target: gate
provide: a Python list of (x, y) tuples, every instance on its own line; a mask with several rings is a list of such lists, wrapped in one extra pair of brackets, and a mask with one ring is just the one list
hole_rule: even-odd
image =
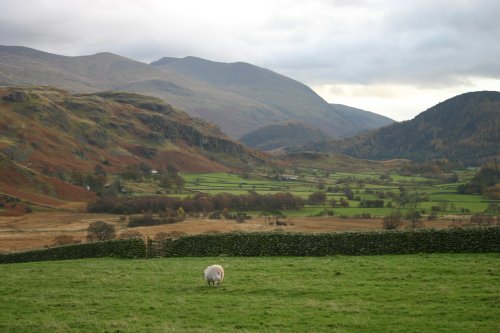
[(165, 243), (161, 241), (152, 240), (148, 235), (146, 243), (146, 258), (159, 257), (164, 256), (165, 254)]

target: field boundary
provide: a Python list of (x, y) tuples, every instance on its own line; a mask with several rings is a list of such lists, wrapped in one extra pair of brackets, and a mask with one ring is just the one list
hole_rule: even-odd
[(126, 239), (122, 240), (113, 240), (101, 242), (78, 244), (68, 245), (43, 249), (34, 250), (23, 252), (19, 252), (0, 254), (0, 264), (5, 263), (16, 263), (25, 262), (44, 261), (61, 260), (89, 258), (108, 257), (131, 258), (144, 258), (146, 245), (142, 239)]
[(163, 247), (162, 256), (171, 257), (193, 256), (197, 257), (210, 256), (315, 256), (338, 255), (372, 255), (426, 253), (500, 252), (500, 226), (495, 227), (405, 230), (369, 232), (320, 233), (322, 234), (273, 232), (267, 233), (242, 233), (208, 234), (193, 235), (165, 241)]
[(176, 239), (169, 239), (162, 242), (157, 241), (137, 239), (114, 240), (101, 242), (78, 244), (21, 252), (0, 254), (0, 263), (12, 263), (106, 257), (133, 258), (172, 257), (238, 256), (316, 256), (339, 255), (370, 255), (432, 253), (473, 253), (500, 252), (500, 226), (490, 227), (406, 230), (363, 232), (319, 233), (249, 232), (214, 234), (205, 234), (184, 236)]

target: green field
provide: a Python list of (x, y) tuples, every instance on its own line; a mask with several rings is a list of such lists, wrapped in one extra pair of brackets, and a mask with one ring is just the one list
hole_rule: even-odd
[[(322, 190), (327, 192), (327, 200), (325, 205), (315, 206), (307, 206), (299, 211), (286, 212), (290, 216), (316, 216), (326, 209), (334, 211), (335, 216), (355, 217), (364, 214), (381, 217), (389, 215), (395, 209), (401, 209), (403, 214), (409, 210), (408, 206), (399, 206), (394, 197), (401, 195), (401, 188), (410, 195), (414, 195), (426, 198), (410, 208), (421, 211), (424, 217), (436, 209), (437, 216), (456, 215), (467, 215), (484, 212), (488, 206), (488, 201), (483, 199), (480, 195), (457, 194), (457, 187), (465, 181), (473, 176), (474, 171), (459, 171), (461, 182), (453, 183), (441, 183), (436, 179), (419, 176), (402, 176), (396, 173), (371, 172), (357, 173), (338, 172), (327, 174), (315, 171), (298, 173), (299, 179), (294, 181), (274, 179), (263, 174), (249, 173), (242, 175), (234, 173), (213, 173), (181, 174), (186, 183), (182, 189), (171, 189), (167, 195), (183, 197), (200, 193), (216, 194), (221, 193), (227, 193), (239, 195), (255, 192), (262, 195), (280, 192), (288, 192), (307, 200), (312, 193), (319, 190), (319, 183), (323, 184)], [(138, 182), (127, 182), (127, 187), (133, 189), (133, 195), (153, 195), (163, 192), (155, 178)], [(353, 200), (346, 200), (350, 203), (348, 208), (337, 207), (332, 209), (330, 202), (333, 198), (339, 202), (341, 198), (347, 199), (344, 190), (345, 185), (350, 188), (354, 196)], [(360, 200), (374, 200), (380, 198), (379, 193), (384, 193), (384, 208), (359, 208)], [(336, 191), (326, 191), (333, 187)], [(382, 180), (382, 176), (390, 178)]]
[[(144, 260), (96, 259), (15, 264), (5, 264), (0, 267), (0, 332), (257, 332), (498, 332), (500, 328), (499, 310), (500, 292), (500, 254), (423, 254), (419, 255), (306, 257), (281, 257), (237, 258), (233, 257), (157, 259)], [(207, 287), (202, 277), (202, 270), (211, 263), (221, 263), (225, 268), (227, 277), (220, 288)]]

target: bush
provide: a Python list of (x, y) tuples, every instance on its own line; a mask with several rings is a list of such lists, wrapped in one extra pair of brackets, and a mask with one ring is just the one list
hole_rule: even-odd
[(391, 214), (390, 215), (383, 218), (383, 228), (387, 230), (391, 230), (396, 229), (402, 225), (401, 216), (401, 215), (400, 211), (396, 211)]
[(321, 234), (276, 232), (268, 233), (233, 233), (219, 234), (208, 233), (183, 237), (176, 240), (167, 241), (163, 244), (165, 253), (169, 256), (216, 256), (220, 255), (241, 256), (313, 256), (336, 255), (372, 255), (447, 252), (500, 252), (500, 227), (491, 227), (487, 228), (472, 228), (401, 230), (369, 232), (325, 233)]
[(90, 223), (87, 229), (87, 239), (89, 242), (110, 240), (115, 238), (115, 229), (113, 225), (103, 221), (97, 221)]
[(76, 244), (81, 242), (80, 240), (76, 240), (73, 236), (69, 235), (57, 235), (53, 240), (53, 244), (56, 246), (60, 246), (72, 244)]
[(183, 221), (185, 217), (177, 214), (173, 215), (167, 214), (169, 215), (160, 215), (164, 217), (154, 218), (152, 213), (146, 213), (141, 216), (137, 216), (131, 217), (128, 223), (128, 227), (150, 226), (168, 224), (177, 223)]

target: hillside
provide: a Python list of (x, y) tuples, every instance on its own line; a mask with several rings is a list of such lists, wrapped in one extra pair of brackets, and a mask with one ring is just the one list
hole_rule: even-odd
[(342, 153), (358, 158), (375, 159), (407, 158), (416, 161), (422, 161), (437, 158), (446, 158), (453, 161), (460, 161), (467, 165), (478, 165), (483, 163), (486, 159), (500, 156), (500, 92), (490, 91), (481, 91), (462, 94), (442, 102), (420, 114), (412, 120), (390, 125), (365, 134), (341, 140), (336, 140), (325, 143), (311, 145), (304, 149)]
[(30, 168), (23, 166), (22, 163), (17, 163), (13, 161), (4, 154), (0, 152), (0, 197), (4, 194), (40, 205), (62, 208), (83, 208), (83, 206), (70, 205), (67, 201), (76, 202), (84, 202), (95, 199), (96, 197), (94, 192), (88, 191), (81, 187), (66, 183), (55, 177), (46, 176), (39, 172)]
[(248, 146), (269, 151), (277, 149), (304, 145), (327, 140), (332, 138), (320, 130), (304, 123), (296, 122), (285, 122), (287, 123), (274, 124), (260, 128), (249, 133), (240, 138), (240, 142), (241, 142)]
[(330, 105), (308, 87), (301, 83), (263, 68), (244, 63), (219, 63), (193, 57), (179, 58), (164, 58), (150, 65), (109, 53), (99, 53), (94, 55), (73, 57), (56, 55), (24, 47), (8, 46), (0, 46), (0, 85), (49, 85), (68, 90), (74, 93), (87, 93), (105, 90), (128, 91), (158, 97), (193, 116), (202, 118), (217, 125), (234, 140), (255, 129), (275, 123), (293, 120), (308, 123), (321, 129), (331, 136), (346, 136), (391, 123), (391, 119), (358, 109), (342, 109)]
[[(109, 173), (115, 173), (123, 170), (128, 166), (144, 163), (155, 169), (164, 169), (168, 166), (173, 166), (180, 171), (201, 172), (226, 171), (232, 168), (247, 168), (266, 163), (267, 156), (257, 151), (251, 150), (229, 139), (216, 127), (200, 119), (193, 118), (156, 98), (128, 93), (107, 92), (81, 95), (73, 95), (58, 89), (46, 87), (2, 87), (0, 91), (0, 151), (4, 161), (11, 161), (26, 170), (49, 176), (60, 176), (76, 171), (92, 174), (97, 168)], [(2, 173), (0, 178), (5, 182), (10, 178), (9, 173)], [(9, 167), (0, 170), (4, 172), (13, 168)]]
[[(216, 62), (194, 57), (176, 58), (161, 58), (150, 65), (169, 70), (212, 85), (259, 102), (265, 105), (265, 109), (243, 110), (249, 119), (260, 124), (259, 128), (273, 123), (293, 120), (312, 125), (320, 129), (331, 136), (347, 136), (366, 130), (392, 123), (393, 120), (373, 113), (358, 109), (329, 104), (307, 86), (297, 81), (263, 68), (246, 63), (226, 63)], [(235, 111), (228, 115), (232, 116)]]

